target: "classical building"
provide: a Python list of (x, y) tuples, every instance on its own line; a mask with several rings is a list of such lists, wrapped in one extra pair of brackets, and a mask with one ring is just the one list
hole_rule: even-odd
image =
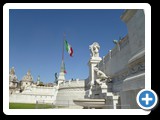
[(22, 89), (26, 89), (28, 87), (32, 86), (33, 82), (33, 78), (29, 69), (28, 71), (24, 77), (22, 78), (21, 83), (21, 87)]
[[(46, 103), (54, 103), (56, 97), (57, 91), (56, 86), (44, 86), (38, 85), (41, 83), (40, 78), (40, 76), (38, 76), (37, 81), (37, 83), (35, 83), (33, 82), (33, 78), (31, 74), (30, 70), (28, 71), (26, 75), (24, 75), (24, 76), (20, 82), (15, 82), (17, 79), (14, 68), (13, 67), (10, 71), (10, 86), (12, 85), (12, 87), (10, 87), (10, 91), (9, 98), (10, 99), (9, 102), (22, 103), (31, 103), (42, 102), (42, 101)], [(13, 83), (16, 83), (14, 86)], [(17, 85), (18, 83), (19, 87)]]

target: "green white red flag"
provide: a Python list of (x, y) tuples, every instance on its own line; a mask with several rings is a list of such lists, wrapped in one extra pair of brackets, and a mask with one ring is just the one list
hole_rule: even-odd
[(65, 46), (66, 50), (72, 58), (73, 54), (73, 50), (70, 44), (65, 40), (64, 43), (65, 41)]

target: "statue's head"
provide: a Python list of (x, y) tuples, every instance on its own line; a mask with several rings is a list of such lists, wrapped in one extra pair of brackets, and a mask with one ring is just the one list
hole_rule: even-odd
[(98, 69), (97, 67), (96, 67), (94, 67), (94, 71), (96, 71), (97, 73)]
[(91, 44), (99, 49), (100, 47), (98, 43), (97, 42), (93, 42), (95, 43)]

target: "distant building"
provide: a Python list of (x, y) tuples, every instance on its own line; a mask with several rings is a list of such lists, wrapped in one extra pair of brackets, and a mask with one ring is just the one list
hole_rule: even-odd
[(33, 78), (31, 74), (30, 69), (24, 76), (21, 81), (18, 81), (16, 74), (15, 76), (15, 71), (13, 66), (10, 71), (9, 78), (9, 102), (26, 103), (36, 103), (36, 101), (44, 101), (48, 103), (54, 103), (54, 102), (56, 98), (57, 91), (56, 87), (54, 87), (52, 83), (49, 83), (45, 85), (43, 83), (40, 79), (40, 76), (38, 76), (37, 80), (34, 84)]
[(10, 70), (9, 77), (9, 88), (11, 95), (18, 86), (18, 79), (16, 75), (15, 74), (15, 70), (13, 66)]
[(33, 83), (33, 78), (29, 69), (27, 73), (22, 79), (21, 82), (21, 90), (27, 89), (26, 88), (31, 86)]

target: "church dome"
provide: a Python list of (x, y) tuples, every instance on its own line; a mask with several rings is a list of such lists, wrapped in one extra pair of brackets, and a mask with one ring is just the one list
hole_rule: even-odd
[(27, 73), (22, 79), (23, 83), (24, 81), (29, 82), (33, 82), (33, 78), (30, 72), (30, 69)]

